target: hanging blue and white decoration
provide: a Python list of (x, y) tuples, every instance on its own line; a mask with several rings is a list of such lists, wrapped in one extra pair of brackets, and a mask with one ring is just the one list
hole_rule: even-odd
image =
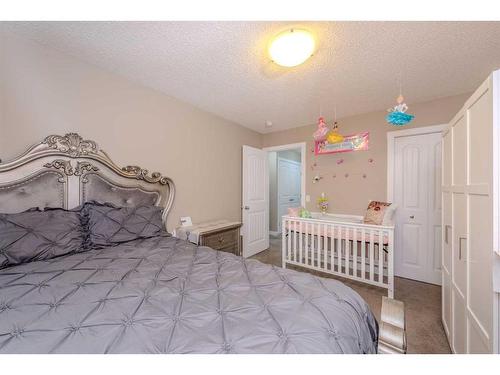
[(396, 100), (398, 104), (392, 108), (388, 109), (389, 114), (386, 117), (386, 121), (390, 124), (397, 126), (403, 126), (407, 124), (412, 121), (415, 116), (407, 113), (408, 107), (404, 102), (404, 98), (402, 94), (402, 74), (400, 71), (399, 78), (399, 95)]
[(415, 116), (407, 113), (408, 107), (404, 101), (404, 97), (400, 94), (397, 100), (397, 105), (392, 108), (388, 109), (389, 114), (386, 117), (387, 122), (393, 125), (398, 126), (403, 126), (407, 124), (412, 121)]

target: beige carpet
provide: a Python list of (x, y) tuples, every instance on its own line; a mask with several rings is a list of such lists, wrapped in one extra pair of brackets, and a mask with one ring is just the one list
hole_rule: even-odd
[[(395, 298), (405, 302), (407, 326), (408, 353), (417, 353), (434, 354), (451, 353), (441, 321), (441, 287), (433, 285), (402, 278), (395, 278)], [(381, 297), (387, 293), (384, 289), (344, 279), (340, 279), (347, 285), (356, 291), (367, 301), (376, 317), (380, 319)], [(270, 248), (252, 257), (265, 263), (281, 266), (281, 239), (271, 239)], [(310, 272), (325, 277), (335, 278), (334, 276), (296, 267), (289, 267), (305, 272)]]

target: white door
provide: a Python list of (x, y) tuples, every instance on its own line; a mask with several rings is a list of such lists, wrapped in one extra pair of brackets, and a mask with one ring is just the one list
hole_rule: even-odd
[(447, 334), (450, 344), (452, 340), (452, 280), (451, 282), (453, 251), (452, 247), (453, 237), (453, 229), (452, 225), (453, 215), (452, 209), (453, 205), (451, 189), (452, 181), (452, 129), (449, 129), (443, 133), (442, 149), (442, 203), (443, 207), (442, 212), (442, 300), (442, 320), (445, 332)]
[(243, 208), (242, 213), (243, 227), (242, 231), (243, 235), (243, 257), (249, 257), (266, 249), (269, 247), (269, 214), (268, 163), (267, 152), (248, 146), (243, 146), (242, 198)]
[(396, 247), (395, 256), (395, 274), (398, 276), (440, 285), (441, 280), (441, 133), (420, 134), (395, 138), (394, 157), (394, 202), (397, 206), (395, 223), (396, 227), (395, 236)]
[(500, 276), (498, 265), (492, 253), (498, 241), (498, 203), (496, 179), (498, 172), (498, 154), (494, 154), (498, 147), (498, 121), (494, 115), (498, 110), (497, 85), (500, 81), (499, 72), (495, 72), (475, 92), (451, 121), (443, 139), (443, 167), (450, 169), (443, 175), (443, 223), (444, 227), (443, 280), (448, 284), (443, 284), (443, 319), (452, 351), (459, 354), (468, 353), (498, 353), (499, 317), (495, 301), (496, 295), (494, 288), (497, 284), (495, 278)]
[(301, 196), (301, 164), (302, 163), (282, 158), (278, 158), (278, 164), (277, 168), (278, 170), (277, 177), (278, 193), (278, 232), (281, 233), (282, 216), (286, 215), (289, 207), (296, 207), (300, 206)]
[[(466, 307), (467, 285), (467, 265), (465, 252), (467, 243), (467, 197), (463, 189), (453, 189), (452, 194), (452, 207), (453, 211), (452, 222), (452, 302), (453, 315), (452, 320), (452, 326), (453, 334), (451, 347), (456, 354), (463, 354), (467, 352), (467, 326)], [(453, 124), (452, 142), (453, 142), (452, 150), (453, 166), (452, 178), (454, 186), (466, 187), (467, 181), (467, 121), (466, 116), (461, 116), (457, 122)]]

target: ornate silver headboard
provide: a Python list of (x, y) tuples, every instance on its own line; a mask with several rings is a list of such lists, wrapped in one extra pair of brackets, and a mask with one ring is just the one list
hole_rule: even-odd
[(32, 207), (59, 207), (70, 209), (90, 200), (113, 203), (120, 206), (133, 206), (139, 204), (152, 204), (164, 207), (163, 219), (164, 224), (173, 203), (175, 188), (172, 180), (156, 172), (149, 175), (148, 171), (137, 166), (118, 167), (94, 141), (84, 139), (76, 133), (70, 133), (63, 136), (55, 135), (48, 136), (40, 143), (33, 146), (16, 159), (0, 164), (0, 212), (5, 213), (21, 212)]

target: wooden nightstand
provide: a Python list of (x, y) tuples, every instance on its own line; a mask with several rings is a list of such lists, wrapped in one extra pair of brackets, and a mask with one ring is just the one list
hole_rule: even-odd
[(181, 239), (187, 240), (191, 242), (202, 246), (206, 246), (216, 250), (229, 252), (239, 256), (241, 255), (241, 250), (240, 229), (243, 223), (239, 222), (232, 222), (221, 220), (222, 221), (209, 222), (187, 227), (178, 227), (175, 232), (175, 236)]

